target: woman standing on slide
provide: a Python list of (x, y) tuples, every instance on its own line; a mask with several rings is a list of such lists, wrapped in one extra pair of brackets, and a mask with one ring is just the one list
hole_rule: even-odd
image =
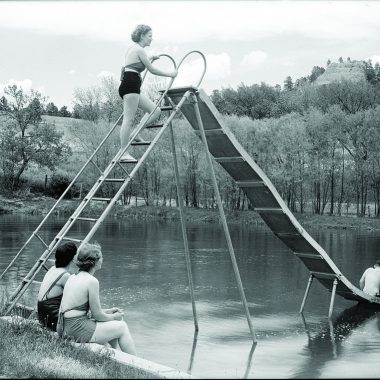
[[(159, 58), (158, 56), (154, 56), (148, 57), (144, 48), (151, 45), (152, 37), (152, 29), (147, 25), (140, 25), (137, 26), (131, 35), (132, 41), (136, 43), (126, 52), (125, 65), (122, 72), (121, 83), (119, 87), (119, 94), (123, 101), (123, 120), (120, 131), (121, 148), (123, 149), (127, 144), (133, 129), (133, 123), (138, 107), (147, 113), (143, 118), (147, 118), (149, 114), (155, 108), (155, 104), (146, 96), (140, 93), (140, 90), (142, 81), (140, 73), (146, 69), (156, 75), (173, 78), (177, 76), (177, 71), (164, 71), (156, 68), (150, 63)], [(158, 106), (155, 111), (148, 120), (148, 123), (152, 123), (159, 118), (161, 111)], [(134, 161), (134, 158), (125, 152), (119, 162), (125, 162)]]

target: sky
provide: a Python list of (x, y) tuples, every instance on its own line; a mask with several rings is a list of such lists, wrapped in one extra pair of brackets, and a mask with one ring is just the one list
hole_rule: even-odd
[[(380, 61), (380, 1), (220, 1), (158, 1), (0, 1), (0, 95), (6, 85), (16, 83), (26, 90), (33, 89), (39, 91), (59, 107), (65, 105), (72, 110), (74, 91), (99, 85), (102, 77), (112, 75), (119, 81), (120, 68), (124, 63), (125, 52), (132, 43), (130, 36), (137, 24), (147, 24), (153, 28), (153, 41), (150, 47), (146, 47), (148, 54), (169, 54), (178, 63), (190, 51), (199, 51), (204, 54), (207, 64), (206, 72), (200, 87), (210, 94), (212, 90), (231, 87), (235, 88), (242, 83), (249, 85), (264, 82), (270, 85), (282, 84), (289, 74), (294, 80), (310, 74), (314, 65), (325, 67), (328, 59), (335, 63), (339, 57), (361, 60), (370, 58), (373, 62)], [(196, 84), (202, 73), (204, 65), (201, 55), (194, 53), (184, 60), (173, 86)], [(172, 62), (165, 57), (153, 63), (163, 69), (172, 69)]]

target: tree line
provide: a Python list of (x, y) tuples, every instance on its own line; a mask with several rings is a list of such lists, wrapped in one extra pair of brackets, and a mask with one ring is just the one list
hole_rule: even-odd
[[(242, 83), (236, 89), (224, 88), (212, 91), (211, 98), (229, 127), (247, 151), (268, 175), (292, 211), (335, 214), (340, 215), (354, 205), (357, 216), (369, 215), (378, 217), (380, 213), (380, 154), (377, 148), (380, 142), (380, 69), (370, 61), (359, 62), (340, 58), (338, 63), (327, 62), (326, 68), (315, 66), (309, 76), (296, 79), (286, 77), (282, 86), (271, 86), (265, 83), (248, 85)], [(122, 111), (122, 105), (117, 93), (118, 83), (111, 78), (104, 78), (101, 85), (85, 89), (77, 89), (74, 94), (74, 109), (79, 120), (68, 120), (65, 133), (69, 135), (71, 144), (64, 141), (63, 136), (41, 118), (46, 109), (40, 106), (43, 100), (34, 93), (27, 95), (17, 88), (9, 88), (7, 96), (0, 103), (1, 126), (0, 135), (2, 191), (14, 192), (27, 185), (36, 191), (46, 191), (45, 176), (36, 176), (29, 173), (48, 173), (52, 181), (50, 193), (57, 196), (72, 179), (85, 160), (97, 146)], [(216, 207), (215, 200), (201, 143), (183, 118), (177, 117), (174, 122), (182, 184), (186, 203), (190, 207)], [(166, 133), (124, 194), (122, 201), (127, 204), (140, 196), (147, 204), (162, 205), (175, 205), (175, 185), (169, 134)], [(222, 201), (228, 209), (250, 209), (249, 201), (219, 165), (215, 165)], [(105, 167), (120, 147), (117, 132), (99, 153), (95, 163), (100, 167)], [(323, 83), (323, 74), (333, 73), (334, 69), (345, 66), (359, 68), (360, 76)], [(91, 171), (81, 178), (81, 186), (74, 189), (71, 195), (78, 195), (80, 188), (84, 192), (91, 187), (98, 174)], [(146, 91), (153, 96), (160, 84), (152, 81)], [(100, 192), (105, 196), (112, 194), (116, 189), (110, 184)], [(19, 101), (20, 91), (25, 98), (23, 103)], [(145, 137), (149, 138), (152, 132), (145, 131)]]

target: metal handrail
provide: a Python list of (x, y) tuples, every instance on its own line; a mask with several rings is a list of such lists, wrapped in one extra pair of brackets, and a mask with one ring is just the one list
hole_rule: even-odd
[(202, 74), (199, 80), (199, 81), (195, 87), (197, 87), (198, 88), (203, 79), (206, 72), (207, 66), (206, 58), (205, 57), (203, 53), (199, 51), (195, 50), (194, 50), (192, 51), (191, 51), (184, 56), (179, 63), (177, 69), (181, 66), (184, 60), (190, 55), (194, 53), (200, 54), (202, 58), (204, 63), (204, 69)]

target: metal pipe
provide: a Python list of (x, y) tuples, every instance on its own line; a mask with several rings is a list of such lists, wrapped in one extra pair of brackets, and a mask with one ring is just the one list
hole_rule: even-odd
[(309, 278), (305, 293), (303, 299), (299, 313), (302, 313), (304, 308), (307, 297), (312, 283), (314, 277), (312, 273)]
[(331, 297), (329, 311), (328, 318), (330, 319), (332, 314), (334, 303), (336, 291), (337, 283), (338, 285), (338, 281), (335, 277), (333, 284), (332, 294)]
[(179, 173), (176, 152), (172, 122), (169, 123), (171, 142), (171, 146), (173, 157), (174, 168), (175, 176), (177, 191), (177, 197), (178, 201), (182, 232), (185, 252), (186, 263), (189, 283), (193, 314), (195, 329), (197, 331), (199, 330), (196, 309), (194, 293), (193, 280), (192, 275), (190, 255), (189, 251), (185, 219), (184, 215), (183, 204), (183, 196), (179, 178)]
[(184, 56), (181, 60), (177, 67), (178, 70), (180, 66), (181, 66), (184, 60), (190, 55), (194, 53), (200, 54), (202, 58), (204, 63), (204, 69), (200, 78), (196, 86), (194, 86), (198, 88), (203, 79), (204, 76), (207, 68), (207, 64), (206, 59), (203, 53), (199, 51), (195, 50), (193, 51), (191, 51)]
[(219, 191), (213, 166), (211, 158), (211, 155), (209, 151), (206, 137), (199, 109), (198, 102), (196, 95), (192, 93), (194, 101), (194, 109), (203, 144), (206, 152), (206, 157), (211, 175), (214, 189), (218, 205), (219, 212), (225, 235), (232, 263), (233, 268), (235, 275), (238, 287), (245, 311), (250, 331), (252, 336), (253, 342), (256, 342), (256, 338), (252, 323), (247, 301), (245, 295), (233, 247), (227, 224)]

